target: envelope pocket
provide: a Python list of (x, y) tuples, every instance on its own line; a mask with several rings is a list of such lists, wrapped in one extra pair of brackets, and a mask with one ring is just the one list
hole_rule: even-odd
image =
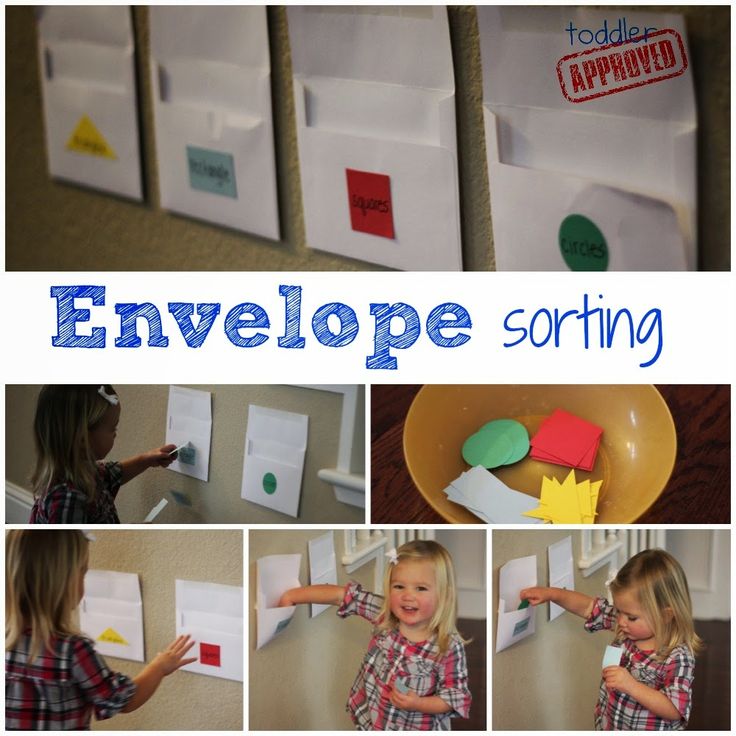
[[(308, 243), (311, 247), (363, 260), (381, 263), (399, 269), (428, 270), (457, 270), (461, 268), (457, 195), (456, 158), (448, 148), (364, 137), (303, 127), (300, 133), (302, 190)], [(390, 179), (390, 207), (393, 217), (394, 238), (388, 238), (357, 231), (352, 227), (350, 209), (355, 204), (349, 199), (346, 176), (348, 170), (384, 175)]]
[[(161, 202), (162, 207), (208, 221), (223, 224), (274, 239), (279, 239), (279, 233), (272, 131), (262, 118), (247, 113), (224, 109), (208, 109), (190, 104), (160, 102), (157, 106), (157, 146)], [(197, 149), (199, 155), (192, 157), (192, 149)], [(227, 180), (227, 187), (222, 186), (223, 177)]]
[(503, 612), (499, 611), (498, 616), (498, 622), (496, 646), (496, 652), (500, 651), (528, 636), (534, 633), (535, 627), (534, 615), (536, 611), (531, 606), (524, 609)]
[[(687, 265), (688, 240), (684, 233), (687, 228), (685, 212), (660, 199), (571, 175), (490, 162), (489, 174), (496, 259), (499, 270), (607, 270), (612, 271), (685, 270)], [(574, 214), (582, 218), (578, 227), (565, 228)], [(534, 206), (534, 217), (521, 216)]]
[(198, 661), (182, 668), (189, 671), (200, 673), (231, 680), (243, 681), (243, 647), (242, 620), (240, 620), (240, 632), (228, 631), (207, 625), (200, 620), (195, 624), (194, 619), (185, 612), (182, 617), (183, 621), (181, 626), (177, 627), (177, 635), (184, 634), (190, 634), (196, 643), (189, 656), (198, 656)]
[[(250, 453), (245, 459), (243, 490), (245, 499), (297, 518), (301, 488), (304, 452), (293, 448), (284, 448), (292, 457), (287, 461), (274, 459)], [(274, 444), (260, 440), (256, 445)]]
[[(86, 599), (80, 611), (80, 629), (95, 642), (95, 648), (102, 654), (137, 661), (144, 661), (143, 630), (139, 604), (128, 604), (119, 600), (114, 604), (110, 601), (96, 601), (92, 599)], [(139, 610), (137, 615), (132, 615), (135, 607)]]
[(135, 103), (130, 92), (115, 85), (87, 84), (82, 80), (57, 79), (46, 83), (44, 100), (49, 164), (50, 171), (53, 176), (137, 199), (141, 198), (139, 159)]

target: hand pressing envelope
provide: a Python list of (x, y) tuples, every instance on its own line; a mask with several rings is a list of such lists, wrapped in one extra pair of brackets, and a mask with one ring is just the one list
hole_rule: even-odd
[[(498, 270), (691, 270), (696, 268), (695, 106), (691, 72), (688, 67), (677, 76), (575, 102), (565, 97), (557, 72), (558, 61), (576, 52), (592, 53), (595, 46), (585, 47), (564, 30), (571, 21), (574, 27), (599, 28), (624, 11), (557, 8), (505, 8), (484, 6), (478, 9), (484, 81), (484, 109), (495, 250)], [(626, 13), (628, 22), (641, 28), (672, 29), (683, 39), (683, 54), (687, 56), (684, 25), (680, 16), (660, 13)]]

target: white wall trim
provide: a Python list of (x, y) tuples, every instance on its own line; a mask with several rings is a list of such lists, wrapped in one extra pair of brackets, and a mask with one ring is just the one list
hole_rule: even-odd
[(31, 511), (34, 501), (33, 493), (29, 490), (22, 487), (6, 479), (6, 492), (5, 523), (28, 523)]

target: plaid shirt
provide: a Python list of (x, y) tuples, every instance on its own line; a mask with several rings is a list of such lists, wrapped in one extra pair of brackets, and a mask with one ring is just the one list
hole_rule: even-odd
[[(681, 714), (680, 720), (670, 720), (655, 715), (629, 696), (615, 690), (609, 690), (601, 680), (599, 696), (595, 711), (595, 725), (597, 730), (684, 730), (690, 715), (691, 705), (691, 688), (695, 662), (691, 651), (684, 644), (673, 648), (666, 660), (659, 661), (654, 658), (654, 652), (641, 651), (629, 638), (620, 642), (622, 650), (622, 666), (639, 682), (665, 694)], [(616, 616), (614, 607), (603, 598), (597, 598), (590, 616), (585, 623), (586, 630), (592, 632), (604, 629), (616, 629)]]
[(92, 711), (98, 719), (108, 719), (122, 710), (134, 695), (136, 686), (128, 676), (110, 671), (104, 661), (95, 651), (91, 641), (81, 636), (53, 637), (49, 651), (42, 652), (30, 665), (26, 660), (30, 643), (30, 634), (26, 633), (12, 649), (6, 650), (6, 697), (5, 716), (6, 730), (89, 730)]
[(90, 503), (85, 493), (67, 482), (52, 487), (34, 502), (29, 523), (36, 524), (94, 523), (120, 524), (114, 502), (120, 487), (122, 476), (122, 465), (117, 462), (97, 463), (98, 473), (97, 492), (94, 501)]
[[(359, 730), (450, 730), (450, 717), (468, 717), (471, 699), (467, 684), (467, 668), (463, 644), (457, 635), (452, 636), (449, 649), (441, 657), (434, 637), (423, 642), (411, 642), (400, 634), (398, 630), (376, 631), (371, 640), (360, 671), (351, 689), (346, 709)], [(453, 708), (448, 713), (434, 715), (400, 709), (390, 703), (389, 696), (397, 677), (401, 678), (411, 690), (422, 696), (438, 696)], [(383, 603), (382, 597), (362, 590), (360, 585), (353, 582), (346, 587), (344, 599), (337, 612), (340, 617), (359, 615), (374, 624)]]

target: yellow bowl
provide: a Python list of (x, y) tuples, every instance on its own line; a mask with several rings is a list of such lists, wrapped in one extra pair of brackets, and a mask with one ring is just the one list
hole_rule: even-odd
[[(677, 444), (675, 426), (666, 403), (653, 385), (534, 385), (522, 386), (500, 385), (427, 385), (420, 390), (409, 409), (404, 428), (404, 455), (413, 481), (428, 503), (448, 521), (458, 523), (479, 523), (479, 519), (463, 507), (448, 500), (443, 490), (469, 467), (462, 458), (461, 449), (465, 440), (487, 422), (502, 418), (514, 419), (525, 425), (532, 438), (544, 418), (558, 407), (596, 424), (604, 429), (593, 472), (575, 471), (578, 482), (587, 478), (603, 481), (598, 503), (596, 523), (632, 523), (650, 507), (665, 488), (674, 466)], [(535, 460), (528, 456), (516, 464), (495, 469), (494, 474), (510, 487), (539, 498), (543, 474), (563, 481), (569, 472), (569, 468)]]

